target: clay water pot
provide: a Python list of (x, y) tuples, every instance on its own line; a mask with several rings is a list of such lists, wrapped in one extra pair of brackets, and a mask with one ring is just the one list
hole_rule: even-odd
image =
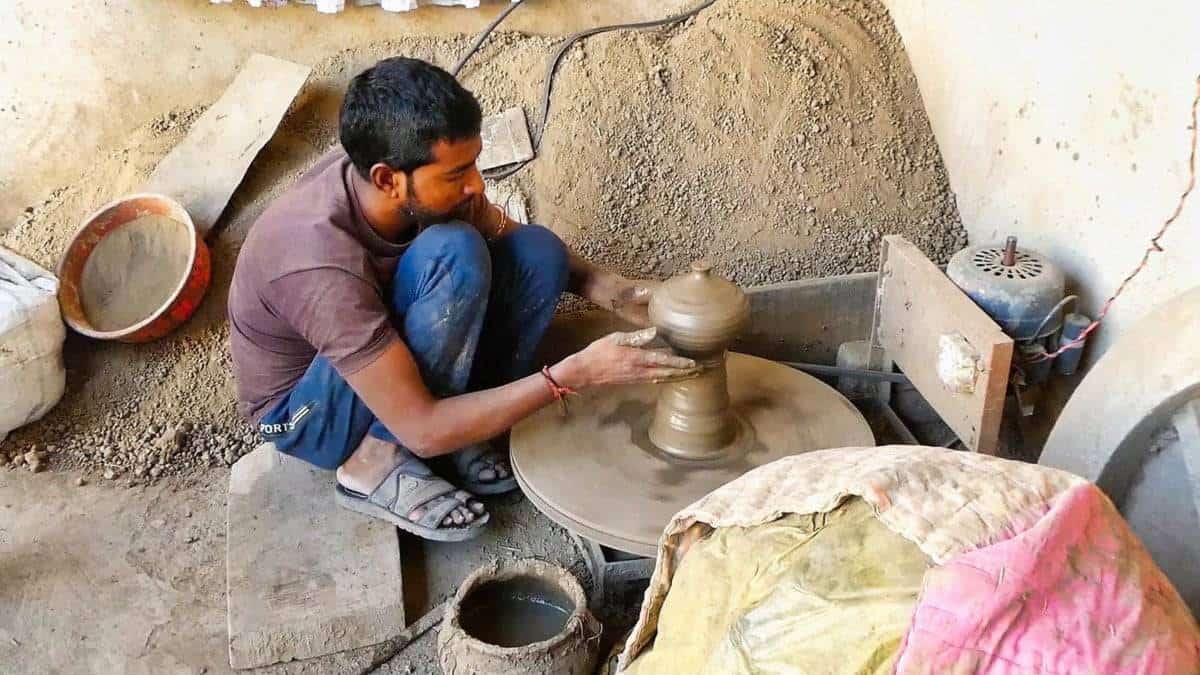
[(498, 673), (517, 675), (590, 675), (595, 670), (601, 626), (587, 608), (586, 596), (580, 584), (570, 572), (556, 565), (528, 558), (505, 566), (494, 563), (478, 570), (465, 580), (447, 606), (438, 638), (439, 659), (444, 675), (472, 675)]

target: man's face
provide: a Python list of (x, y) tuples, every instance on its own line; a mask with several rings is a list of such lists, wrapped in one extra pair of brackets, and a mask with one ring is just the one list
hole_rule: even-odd
[(439, 140), (432, 148), (434, 161), (415, 170), (409, 176), (404, 202), (400, 207), (422, 224), (428, 224), (445, 217), (476, 195), (483, 193), (486, 187), (475, 163), (483, 144), (478, 135), (472, 138), (458, 141)]

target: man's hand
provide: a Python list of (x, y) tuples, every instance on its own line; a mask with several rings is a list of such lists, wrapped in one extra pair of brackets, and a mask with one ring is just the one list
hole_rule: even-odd
[(656, 328), (649, 328), (630, 333), (614, 333), (593, 342), (586, 348), (562, 361), (551, 369), (556, 380), (565, 386), (580, 389), (594, 386), (643, 383), (655, 383), (685, 379), (699, 373), (699, 368), (693, 360), (666, 352), (644, 348), (656, 338)]
[(622, 319), (640, 327), (648, 327), (650, 323), (648, 315), (648, 306), (653, 293), (662, 283), (651, 280), (632, 280), (613, 274), (606, 274), (589, 288), (588, 300), (612, 312)]
[(473, 225), (487, 241), (494, 240), (507, 235), (521, 225), (509, 218), (503, 208), (490, 202), (484, 194), (477, 194), (457, 209), (453, 216), (461, 219)]

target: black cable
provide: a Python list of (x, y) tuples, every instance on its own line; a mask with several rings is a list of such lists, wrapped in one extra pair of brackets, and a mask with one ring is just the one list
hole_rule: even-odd
[(523, 0), (513, 0), (507, 8), (506, 8), (491, 22), (483, 30), (472, 44), (462, 56), (456, 65), (451, 69), (450, 74), (456, 78), (466, 63), (474, 54), (478, 52), (482, 45), (499, 24), (503, 21), (525, 1)]
[[(691, 18), (714, 4), (717, 0), (705, 0), (695, 7), (680, 14), (663, 19), (595, 27), (569, 35), (550, 58), (545, 76), (541, 106), (540, 121), (532, 141), (534, 152), (538, 151), (547, 125), (554, 79), (558, 65), (567, 51), (578, 41), (598, 34), (619, 30), (639, 30), (660, 27), (677, 23)], [(463, 66), (479, 49), (488, 36), (523, 0), (520, 0), (505, 10), (485, 29), (459, 61), (452, 73), (456, 76)], [(513, 176), (533, 160), (531, 159), (484, 175), (487, 179), (500, 180)]]

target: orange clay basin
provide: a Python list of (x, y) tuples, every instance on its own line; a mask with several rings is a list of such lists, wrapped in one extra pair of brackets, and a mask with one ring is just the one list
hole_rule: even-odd
[(91, 338), (136, 343), (147, 342), (163, 337), (188, 320), (197, 309), (211, 281), (211, 254), (184, 207), (165, 195), (146, 193), (131, 195), (108, 204), (86, 218), (65, 251), (58, 268), (60, 283), (58, 296), (65, 322), (74, 330)]

